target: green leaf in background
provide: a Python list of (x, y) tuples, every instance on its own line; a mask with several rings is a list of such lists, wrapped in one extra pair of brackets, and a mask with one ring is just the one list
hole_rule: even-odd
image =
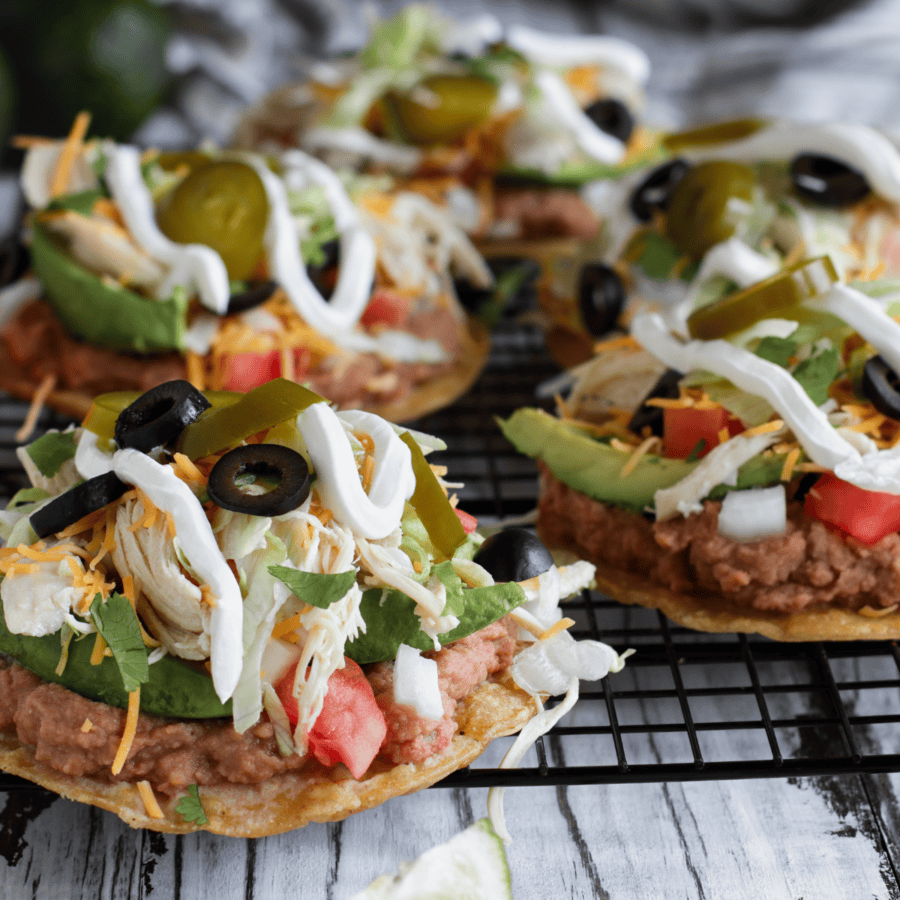
[(99, 594), (95, 596), (90, 608), (91, 616), (97, 628), (109, 647), (120, 672), (125, 689), (130, 693), (149, 680), (148, 653), (143, 641), (137, 616), (129, 600), (124, 596), (114, 593), (104, 602)]
[(188, 794), (181, 797), (175, 807), (176, 812), (178, 812), (186, 822), (193, 822), (199, 825), (206, 825), (209, 821), (199, 797), (199, 790), (197, 784), (192, 784), (187, 787)]
[(295, 595), (304, 602), (321, 609), (326, 609), (331, 605), (344, 597), (356, 581), (356, 571), (351, 571), (335, 574), (310, 573), (283, 566), (274, 565), (268, 567), (268, 572), (288, 586)]
[(782, 338), (774, 336), (765, 336), (760, 342), (754, 355), (783, 367), (787, 367), (791, 356), (796, 353), (798, 345), (793, 338)]
[(27, 446), (26, 451), (42, 475), (48, 478), (54, 477), (65, 462), (76, 455), (76, 446), (74, 438), (74, 431), (60, 433), (56, 432), (47, 433)]
[(829, 348), (799, 363), (792, 373), (794, 378), (799, 382), (816, 406), (824, 404), (828, 398), (828, 388), (836, 378), (839, 370), (839, 355), (837, 349)]

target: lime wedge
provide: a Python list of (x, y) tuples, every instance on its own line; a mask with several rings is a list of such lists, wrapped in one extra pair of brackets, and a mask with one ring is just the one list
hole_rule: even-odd
[(353, 895), (352, 900), (512, 900), (510, 873), (502, 840), (496, 835), (487, 819), (481, 819), (446, 843), (425, 852), (414, 863), (401, 865), (400, 873), (396, 877), (381, 876), (367, 888)]

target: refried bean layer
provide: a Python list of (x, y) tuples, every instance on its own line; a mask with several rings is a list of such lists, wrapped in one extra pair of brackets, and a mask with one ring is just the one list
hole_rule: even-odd
[(801, 503), (789, 501), (787, 526), (784, 534), (746, 543), (738, 542), (717, 533), (719, 501), (704, 501), (702, 512), (657, 523), (627, 510), (598, 502), (558, 481), (543, 465), (537, 529), (548, 546), (572, 550), (590, 561), (634, 573), (675, 592), (688, 593), (699, 590), (716, 594), (739, 606), (767, 612), (792, 613), (828, 603), (851, 611), (867, 606), (877, 609), (892, 606), (900, 599), (900, 536), (892, 533), (871, 547), (805, 516)]
[[(237, 733), (229, 720), (176, 720), (140, 714), (136, 736), (122, 771), (114, 777), (111, 770), (124, 729), (126, 711), (84, 698), (61, 686), (46, 682), (0, 653), (0, 731), (15, 734), (21, 743), (33, 748), (37, 761), (71, 776), (134, 783), (146, 779), (160, 795), (175, 796), (191, 785), (254, 784), (303, 767), (307, 757), (280, 755), (273, 727), (265, 717), (242, 735)], [(424, 719), (411, 708), (393, 703), (393, 662), (369, 665), (367, 675), (389, 728), (378, 757), (392, 763), (419, 762), (446, 748), (458, 728), (454, 716), (457, 704), (480, 684), (510, 664), (517, 645), (508, 620), (502, 620), (462, 640), (425, 655), (437, 662), (445, 716), (439, 721)]]

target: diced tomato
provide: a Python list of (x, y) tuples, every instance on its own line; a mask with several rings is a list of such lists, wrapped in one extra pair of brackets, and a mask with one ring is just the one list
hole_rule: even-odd
[(804, 509), (808, 515), (834, 527), (869, 545), (875, 544), (887, 535), (900, 531), (900, 495), (865, 490), (840, 479), (831, 472), (825, 472), (805, 496)]
[[(328, 767), (342, 761), (356, 778), (361, 778), (375, 757), (387, 732), (384, 716), (375, 700), (373, 691), (359, 665), (345, 656), (345, 668), (336, 670), (330, 677), (322, 709), (307, 736), (310, 750), (317, 760)], [(274, 687), (291, 722), (296, 725), (299, 715), (297, 703), (291, 692), (296, 669), (296, 663)]]
[(410, 302), (408, 298), (383, 290), (375, 293), (364, 310), (359, 322), (365, 327), (370, 327), (376, 324), (382, 324), (392, 328), (398, 328), (408, 318), (410, 310)]
[[(235, 353), (227, 357), (225, 363), (226, 371), (224, 383), (224, 390), (246, 392), (284, 374), (282, 363), (281, 350), (274, 349), (264, 353), (248, 352)], [(310, 361), (310, 352), (305, 348), (296, 348), (292, 351), (294, 358), (294, 379), (302, 377), (308, 369)]]
[(704, 445), (695, 455), (704, 456), (720, 443), (719, 434), (723, 428), (728, 428), (729, 437), (739, 433), (745, 429), (740, 420), (730, 415), (726, 409), (720, 406), (707, 409), (699, 409), (692, 407), (664, 408), (664, 419), (663, 448), (665, 456), (672, 458), (687, 459), (702, 440)]
[(457, 508), (454, 509), (454, 510), (461, 523), (466, 534), (471, 534), (477, 527), (477, 519), (473, 516)]

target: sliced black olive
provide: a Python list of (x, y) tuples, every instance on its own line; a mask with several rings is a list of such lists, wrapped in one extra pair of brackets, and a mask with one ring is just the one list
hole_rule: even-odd
[(307, 264), (307, 272), (310, 279), (324, 298), (329, 299), (335, 288), (340, 260), (340, 243), (338, 239), (333, 239), (322, 244), (320, 248), (325, 258), (319, 263)]
[(83, 517), (104, 507), (121, 497), (131, 487), (110, 472), (82, 482), (31, 514), (29, 521), (36, 534), (41, 538), (47, 537), (56, 533), (79, 521)]
[(114, 431), (116, 443), (122, 448), (133, 448), (146, 453), (157, 447), (169, 444), (179, 436), (186, 426), (197, 419), (201, 413), (211, 405), (204, 395), (185, 380), (172, 380), (148, 390), (118, 415)]
[[(207, 487), (208, 495), (218, 506), (232, 511), (261, 516), (277, 516), (295, 509), (305, 501), (310, 492), (310, 478), (308, 465), (302, 455), (287, 447), (273, 444), (253, 444), (238, 447), (223, 455), (210, 472)], [(279, 480), (277, 485), (265, 493), (251, 494), (244, 491), (236, 483), (238, 479), (248, 475)]]
[(688, 162), (680, 157), (653, 169), (635, 189), (629, 201), (629, 207), (635, 218), (642, 222), (649, 222), (657, 210), (663, 211), (667, 208), (673, 190), (686, 173), (690, 167)]
[(870, 401), (877, 411), (888, 417), (900, 420), (900, 379), (880, 354), (868, 359), (864, 367), (862, 378), (862, 391), (865, 397)]
[[(476, 287), (465, 277), (454, 278), (454, 286), (461, 304), (467, 309), (479, 315), (501, 312), (505, 315), (513, 316), (535, 307), (537, 299), (536, 284), (540, 274), (540, 266), (535, 260), (519, 257), (504, 256), (488, 258), (487, 263), (494, 277), (494, 284), (487, 288)], [(494, 306), (499, 307), (496, 311), (490, 308)]]
[(17, 237), (3, 243), (0, 247), (0, 287), (13, 283), (26, 273), (30, 265), (29, 252)]
[(635, 121), (633, 116), (627, 106), (617, 99), (611, 98), (604, 98), (594, 102), (584, 109), (585, 115), (601, 130), (625, 143), (630, 137), (634, 129)]
[(664, 419), (663, 408), (647, 405), (648, 400), (656, 398), (677, 399), (680, 395), (679, 381), (683, 377), (682, 373), (674, 369), (667, 369), (649, 391), (629, 422), (627, 428), (639, 435), (643, 435), (644, 429), (649, 427), (651, 433), (661, 437), (663, 433), (663, 423)]
[(593, 262), (584, 265), (581, 270), (577, 288), (577, 299), (583, 322), (588, 332), (596, 337), (600, 337), (614, 328), (625, 304), (625, 289), (621, 279), (616, 271), (603, 263)]
[(518, 528), (508, 528), (493, 535), (486, 539), (474, 557), (474, 561), (480, 565), (492, 575), (496, 582), (523, 581), (542, 574), (550, 569), (554, 563), (551, 554), (540, 540), (529, 530)]
[(270, 298), (277, 288), (277, 283), (272, 280), (252, 285), (246, 290), (238, 293), (234, 293), (230, 295), (226, 314), (237, 314), (259, 306)]
[(802, 197), (818, 205), (830, 207), (841, 207), (851, 205), (862, 200), (871, 193), (871, 187), (863, 173), (836, 158), (825, 155), (809, 153), (798, 154), (791, 164), (790, 176), (795, 189)]

